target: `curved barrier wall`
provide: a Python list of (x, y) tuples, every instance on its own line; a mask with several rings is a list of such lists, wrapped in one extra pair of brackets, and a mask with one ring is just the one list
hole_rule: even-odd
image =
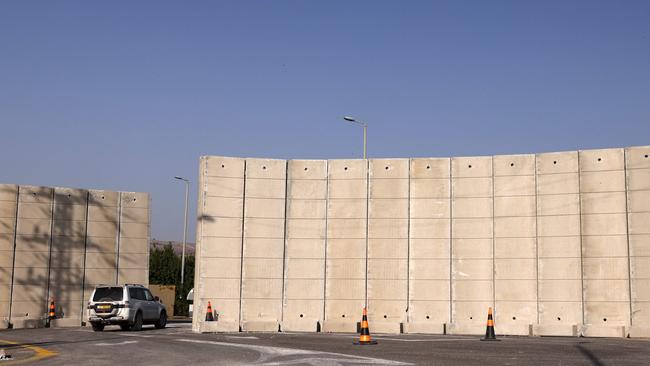
[[(194, 331), (311, 331), (354, 332), (365, 304), (373, 332), (483, 334), (488, 307), (494, 307), (496, 329), (499, 334), (525, 335), (650, 336), (650, 146), (629, 148), (485, 157), (343, 160), (274, 160), (205, 156), (200, 161)], [(208, 300), (217, 315), (215, 322), (204, 322)]]

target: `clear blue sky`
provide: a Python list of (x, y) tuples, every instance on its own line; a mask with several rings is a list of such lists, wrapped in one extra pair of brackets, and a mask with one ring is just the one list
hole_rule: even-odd
[[(183, 185), (171, 176), (184, 175), (196, 182), (199, 156), (208, 154), (251, 157), (300, 158), (332, 158), (359, 157), (361, 150), (361, 129), (340, 120), (345, 113), (363, 118), (370, 124), (368, 152), (371, 157), (457, 156), (539, 152), (650, 144), (650, 1), (448, 1), (256, 1), (38, 1), (0, 1), (0, 182), (144, 191), (153, 194), (152, 237), (165, 240), (179, 240), (182, 236)], [(195, 212), (196, 184), (192, 185), (191, 213)]]

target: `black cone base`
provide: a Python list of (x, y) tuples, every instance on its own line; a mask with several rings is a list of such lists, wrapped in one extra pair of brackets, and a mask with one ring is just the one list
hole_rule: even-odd
[(367, 341), (363, 342), (359, 341), (353, 342), (354, 345), (376, 345), (377, 343), (377, 341), (371, 340), (372, 341)]

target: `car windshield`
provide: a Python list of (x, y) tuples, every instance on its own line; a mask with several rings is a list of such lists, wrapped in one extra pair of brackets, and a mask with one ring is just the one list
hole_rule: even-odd
[(93, 297), (93, 301), (121, 301), (123, 297), (123, 291), (122, 287), (100, 287), (95, 289), (95, 293)]

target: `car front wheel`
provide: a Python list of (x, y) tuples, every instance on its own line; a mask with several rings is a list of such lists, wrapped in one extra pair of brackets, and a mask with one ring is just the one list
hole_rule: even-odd
[(165, 311), (162, 311), (158, 320), (155, 324), (155, 328), (160, 329), (161, 329), (165, 328), (167, 321), (167, 316)]
[(100, 323), (91, 323), (91, 324), (93, 331), (98, 332), (100, 332), (104, 330), (104, 324)]

